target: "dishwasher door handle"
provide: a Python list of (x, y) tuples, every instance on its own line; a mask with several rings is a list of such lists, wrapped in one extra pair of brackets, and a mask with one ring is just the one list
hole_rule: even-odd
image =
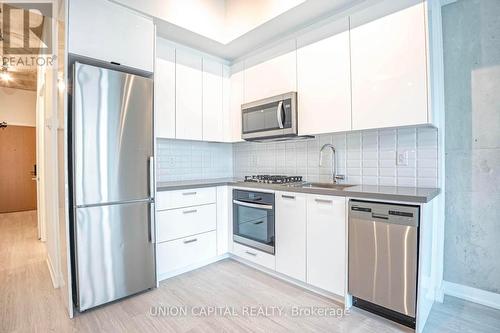
[(389, 219), (389, 216), (387, 215), (372, 213), (372, 218), (382, 219), (387, 220)]

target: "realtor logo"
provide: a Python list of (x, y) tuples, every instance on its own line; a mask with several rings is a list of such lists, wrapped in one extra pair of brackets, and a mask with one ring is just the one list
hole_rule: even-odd
[(47, 55), (53, 53), (52, 46), (52, 3), (39, 2), (35, 3), (0, 2), (0, 18), (2, 22), (0, 37), (0, 41), (2, 45), (3, 56), (8, 55)]

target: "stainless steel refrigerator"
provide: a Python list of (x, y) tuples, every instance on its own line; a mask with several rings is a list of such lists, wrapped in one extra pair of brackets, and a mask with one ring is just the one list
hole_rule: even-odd
[(75, 306), (81, 311), (155, 287), (156, 281), (154, 235), (154, 177), (153, 82), (150, 78), (76, 62), (73, 66), (73, 75), (70, 146), (71, 172), (70, 188), (72, 193), (72, 224), (70, 228), (72, 234), (74, 290)]

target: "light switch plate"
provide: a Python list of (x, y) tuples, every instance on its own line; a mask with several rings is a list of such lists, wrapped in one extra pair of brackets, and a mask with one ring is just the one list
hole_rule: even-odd
[(408, 166), (409, 153), (408, 150), (403, 150), (405, 151), (398, 151), (397, 156), (397, 165), (400, 166)]

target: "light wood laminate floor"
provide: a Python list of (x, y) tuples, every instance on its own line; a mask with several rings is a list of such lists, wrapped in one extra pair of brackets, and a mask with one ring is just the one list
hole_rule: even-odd
[[(305, 309), (340, 309), (334, 302), (228, 259), (162, 282), (159, 288), (79, 315), (70, 321), (58, 294), (52, 287), (46, 262), (44, 245), (36, 239), (36, 212), (25, 212), (21, 213), (0, 214), (0, 332), (200, 332), (397, 332), (409, 332), (409, 329), (357, 309), (342, 317), (305, 315), (294, 317), (292, 312), (293, 306)], [(498, 332), (500, 328), (500, 311), (490, 309), (455, 299), (447, 298), (445, 303), (436, 306), (431, 315), (426, 332)], [(270, 315), (242, 316), (244, 309), (258, 309), (267, 306), (268, 311), (277, 306), (284, 306), (288, 315), (280, 316), (277, 310)], [(201, 311), (212, 306), (226, 307), (237, 312), (240, 316), (225, 316), (214, 314), (207, 316), (200, 316)], [(158, 306), (187, 309), (187, 316), (155, 316)]]

